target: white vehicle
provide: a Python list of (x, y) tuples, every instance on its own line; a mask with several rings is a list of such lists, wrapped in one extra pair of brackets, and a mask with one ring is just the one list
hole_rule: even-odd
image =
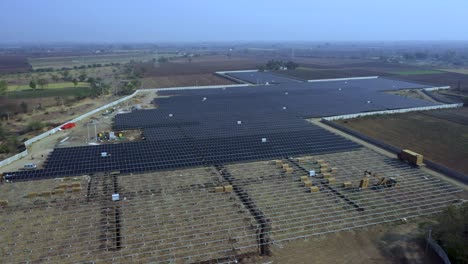
[(37, 165), (36, 164), (32, 164), (32, 163), (30, 164), (25, 164), (24, 167), (25, 170), (33, 170), (37, 169)]

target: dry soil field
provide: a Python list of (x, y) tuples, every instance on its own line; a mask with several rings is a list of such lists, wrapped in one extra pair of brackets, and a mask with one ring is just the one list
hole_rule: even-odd
[(401, 148), (407, 148), (422, 154), (429, 159), (466, 174), (468, 174), (468, 163), (465, 161), (468, 156), (468, 107), (449, 110), (441, 110), (425, 112), (419, 112), (395, 115), (383, 116), (376, 116), (354, 119), (337, 121), (341, 124), (372, 137)]

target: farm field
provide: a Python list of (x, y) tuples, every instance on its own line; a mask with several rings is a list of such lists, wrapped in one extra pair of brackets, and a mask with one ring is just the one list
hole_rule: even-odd
[(32, 65), (33, 69), (48, 68), (54, 68), (71, 67), (85, 65), (99, 64), (122, 63), (126, 63), (132, 61), (148, 61), (153, 59), (157, 59), (162, 56), (167, 56), (166, 54), (146, 53), (139, 54), (133, 53), (125, 53), (123, 54), (120, 53), (116, 54), (97, 55), (81, 56), (54, 57), (34, 58), (29, 58), (29, 63)]
[(462, 74), (450, 72), (443, 72), (445, 73), (429, 74), (407, 75), (400, 75), (396, 78), (408, 81), (412, 81), (412, 82), (432, 84), (436, 86), (450, 86), (455, 89), (458, 89), (462, 91), (468, 91), (468, 74)]
[(457, 69), (438, 69), (441, 71), (450, 72), (462, 74), (468, 74), (468, 68), (459, 68)]
[(26, 72), (30, 70), (31, 66), (28, 62), (26, 56), (18, 55), (0, 55), (0, 74), (9, 73), (17, 73)]
[[(73, 82), (67, 82), (60, 80), (57, 82), (53, 81), (53, 77), (56, 76), (61, 77), (64, 71), (55, 71), (53, 72), (34, 72), (11, 74), (2, 74), (0, 78), (8, 83), (9, 88), (18, 86), (23, 87), (29, 87), (29, 82), (32, 80), (44, 79), (49, 80), (49, 86), (58, 83), (69, 83), (73, 87)], [(88, 77), (97, 78), (108, 79), (112, 78), (118, 74), (118, 68), (115, 66), (105, 66), (101, 67), (81, 69), (74, 69), (68, 70), (69, 75), (77, 79), (79, 75), (84, 74)]]
[(161, 64), (156, 67), (148, 66), (143, 77), (167, 76), (182, 75), (207, 74), (212, 74), (217, 71), (238, 70), (255, 69), (260, 65), (266, 63), (266, 59), (236, 57), (230, 58), (226, 56), (218, 55), (213, 56), (205, 56), (193, 58), (192, 62), (188, 62), (186, 58), (179, 58), (172, 60), (168, 63)]
[(362, 69), (355, 68), (335, 69), (317, 69), (305, 67), (299, 67), (298, 69), (292, 70), (280, 71), (276, 71), (276, 73), (297, 78), (305, 80), (320, 79), (344, 78), (349, 77), (375, 76), (379, 75), (380, 76), (384, 76), (389, 75), (378, 72)]
[[(75, 87), (74, 83), (72, 82), (58, 82), (56, 83), (50, 83), (45, 86), (46, 89), (61, 89), (66, 88)], [(15, 84), (13, 85), (8, 85), (8, 91), (13, 91), (28, 90), (32, 90), (29, 84)], [(77, 87), (89, 87), (89, 83), (83, 82), (78, 82), (76, 86)]]
[(59, 87), (48, 89), (35, 89), (37, 90), (29, 89), (25, 89), (9, 92), (8, 91), (7, 97), (13, 99), (29, 99), (33, 98), (56, 97), (71, 97), (75, 96), (80, 97), (85, 97), (91, 95), (91, 89), (88, 85), (84, 85), (75, 87), (73, 86), (66, 86), (59, 88)]
[(401, 75), (407, 75), (405, 76), (412, 75), (417, 75), (434, 74), (439, 74), (443, 72), (436, 70), (426, 70), (420, 69), (422, 70), (415, 70), (397, 71), (393, 72), (394, 74)]
[(235, 83), (224, 78), (219, 77), (213, 74), (191, 74), (189, 75), (183, 75), (163, 76), (147, 77), (143, 78), (142, 83), (142, 88), (161, 88), (168, 87), (191, 86), (217, 85), (227, 85)]
[(468, 125), (467, 121), (468, 113), (468, 108), (457, 108), (459, 109), (428, 111), (386, 116), (376, 116), (345, 120), (335, 121), (341, 124), (367, 135), (397, 147), (410, 149), (422, 154), (426, 158), (468, 175), (468, 163), (466, 163), (466, 157), (468, 157)]

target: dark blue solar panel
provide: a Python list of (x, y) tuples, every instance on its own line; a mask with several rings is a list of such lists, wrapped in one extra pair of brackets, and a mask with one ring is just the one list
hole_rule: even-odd
[[(131, 113), (116, 115), (114, 125), (115, 130), (141, 129), (146, 140), (139, 142), (55, 149), (48, 158), (43, 170), (8, 173), (6, 179), (14, 181), (36, 179), (51, 178), (100, 172), (119, 171), (123, 173), (132, 173), (185, 167), (214, 165), (232, 162), (278, 158), (300, 155), (311, 155), (334, 152), (347, 151), (359, 148), (358, 144), (331, 133), (304, 120), (303, 117), (317, 117), (382, 110), (434, 105), (430, 102), (388, 94), (382, 91), (409, 88), (421, 88), (421, 85), (380, 78), (376, 79), (307, 83), (294, 81), (273, 85), (219, 89), (184, 90), (159, 92), (165, 95), (173, 94), (178, 96), (155, 99), (154, 103), (158, 105), (157, 109), (135, 111)], [(101, 152), (106, 152), (108, 157), (101, 157)]]

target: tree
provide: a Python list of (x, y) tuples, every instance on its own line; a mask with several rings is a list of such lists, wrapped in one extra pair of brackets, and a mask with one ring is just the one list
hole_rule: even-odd
[(78, 78), (80, 82), (84, 82), (85, 81), (87, 77), (86, 73), (82, 72), (78, 77)]
[(75, 77), (72, 81), (75, 87), (77, 87), (78, 81)]
[(96, 83), (96, 79), (92, 78), (94, 77), (89, 77), (87, 82), (91, 85), (94, 83)]
[(22, 109), (23, 113), (27, 113), (28, 111), (28, 107), (27, 102), (26, 104), (23, 100), (20, 105), (21, 109)]
[(158, 63), (162, 64), (163, 63), (167, 63), (169, 61), (167, 57), (161, 56), (163, 57), (161, 57), (158, 59)]
[(70, 78), (70, 72), (67, 70), (66, 70), (62, 72), (62, 78), (64, 81), (68, 81)]
[(464, 204), (457, 206), (452, 205), (445, 209), (443, 213), (438, 216), (438, 223), (433, 228), (433, 238), (444, 248), (452, 262), (453, 263), (468, 263), (468, 251), (465, 250), (468, 246), (468, 203), (464, 203)]
[(283, 62), (281, 61), (275, 60), (271, 60), (267, 62), (266, 67), (267, 70), (278, 70), (283, 66)]
[(58, 76), (55, 74), (52, 75), (52, 79), (54, 82), (58, 82), (60, 80), (59, 76)]
[(30, 122), (29, 122), (26, 127), (27, 132), (39, 130), (43, 129), (45, 126), (45, 124), (44, 123), (40, 121), (35, 120)]
[(297, 68), (300, 65), (292, 61), (288, 61), (285, 65), (285, 67), (289, 70), (293, 70)]
[(36, 89), (37, 85), (35, 80), (31, 80), (29, 84), (29, 87), (34, 90)]
[(0, 140), (2, 140), (6, 139), (7, 135), (7, 131), (5, 130), (1, 124), (0, 125)]
[(6, 81), (2, 80), (0, 82), (0, 96), (5, 95), (7, 91), (8, 87), (8, 85)]
[(37, 84), (42, 88), (40, 89), (44, 89), (44, 87), (48, 85), (48, 81), (44, 78), (40, 78), (42, 79), (38, 79)]

